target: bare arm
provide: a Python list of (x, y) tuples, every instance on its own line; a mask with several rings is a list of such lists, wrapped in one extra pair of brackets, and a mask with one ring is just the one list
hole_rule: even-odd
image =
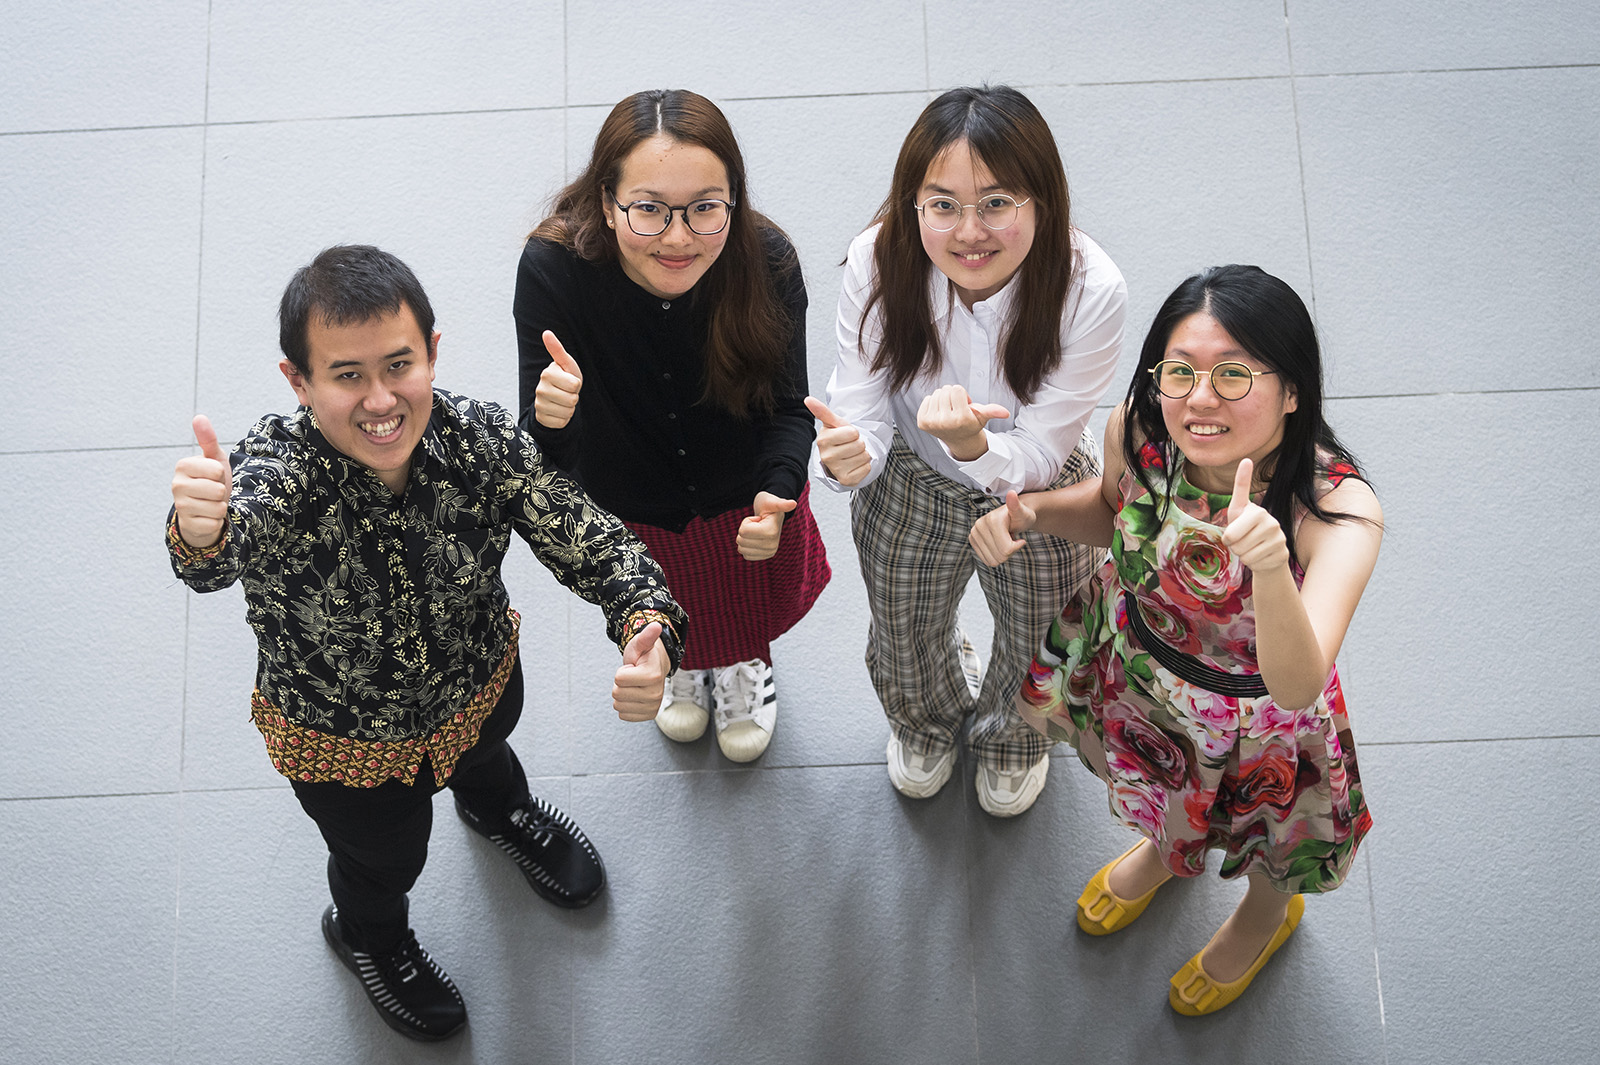
[(1296, 587), (1282, 530), (1268, 512), (1248, 500), (1250, 462), (1241, 462), (1223, 541), (1252, 572), (1258, 661), (1261, 675), (1275, 702), (1290, 709), (1312, 705), (1322, 692), (1357, 605), (1374, 568), (1382, 536), (1382, 511), (1369, 486), (1351, 477), (1325, 496), (1325, 506), (1369, 520), (1326, 523), (1309, 517), (1300, 527), (1297, 543), (1304, 570), (1303, 584)]
[(1122, 457), (1123, 412), (1120, 407), (1113, 412), (1106, 426), (1104, 474), (1056, 489), (1024, 493), (1007, 492), (1005, 505), (989, 512), (975, 523), (968, 539), (978, 557), (991, 567), (1002, 563), (1023, 546), (1022, 534), (1030, 529), (1088, 545), (1109, 548), (1115, 519), (1116, 488), (1125, 467)]

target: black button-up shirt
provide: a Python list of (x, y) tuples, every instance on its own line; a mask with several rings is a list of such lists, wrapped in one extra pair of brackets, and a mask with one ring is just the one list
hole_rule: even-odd
[[(681, 532), (694, 516), (709, 517), (751, 504), (759, 490), (794, 500), (805, 483), (815, 421), (803, 404), (808, 387), (805, 347), (806, 292), (791, 246), (777, 231), (766, 230), (763, 239), (792, 332), (775, 388), (775, 411), (743, 420), (701, 398), (705, 389), (704, 352), (710, 314), (692, 291), (672, 301), (653, 295), (628, 278), (617, 261), (588, 262), (566, 247), (541, 240), (528, 241), (519, 265), (514, 307), (519, 345), (521, 420), (554, 462), (575, 477), (599, 504), (628, 520)], [(584, 380), (572, 421), (559, 430), (541, 426), (531, 415), (539, 375), (551, 361), (541, 338), (545, 329), (553, 331), (579, 366)]]

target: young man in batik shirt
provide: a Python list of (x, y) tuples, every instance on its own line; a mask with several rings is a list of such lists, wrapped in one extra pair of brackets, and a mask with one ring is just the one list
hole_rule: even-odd
[(568, 816), (532, 795), (508, 738), (524, 702), (517, 625), (501, 576), (501, 562), (515, 531), (564, 585), (604, 609), (609, 635), (624, 652), (613, 690), (615, 710), (626, 720), (653, 719), (686, 632), (686, 618), (639, 540), (544, 459), (509, 411), (432, 387), (439, 336), (426, 295), (406, 264), (374, 247), (352, 246), (327, 249), (293, 277), (280, 304), (281, 369), (302, 405), (293, 415), (267, 415), (226, 455), (203, 414), (193, 421), (201, 452), (177, 463), (167, 540), (175, 573), (196, 591), (214, 591), (241, 580), (260, 651), (251, 713), (272, 758), (328, 844), (331, 904), (321, 919), (325, 937), (391, 1027), (419, 1040), (448, 1038), (467, 1021), (460, 993), (407, 927), (407, 893), (424, 867), (434, 794), (449, 786), (461, 819), (511, 856), (539, 895), (561, 906), (587, 905), (604, 887), (604, 868), (591, 842)]

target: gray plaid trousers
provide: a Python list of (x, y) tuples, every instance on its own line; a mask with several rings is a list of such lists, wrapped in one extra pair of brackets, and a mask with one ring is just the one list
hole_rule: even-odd
[[(1017, 771), (1035, 763), (1054, 744), (1021, 720), (1013, 705), (1024, 675), (1052, 620), (1104, 557), (1105, 550), (1033, 532), (1026, 533), (1027, 546), (997, 569), (979, 564), (966, 538), (974, 521), (1004, 501), (953, 481), (925, 464), (896, 433), (881, 476), (851, 499), (852, 529), (870, 608), (866, 665), (887, 717), (906, 750), (923, 755), (948, 751), (958, 742), (962, 722), (971, 716), (967, 745), (981, 762), (1004, 771)], [(961, 669), (957, 606), (974, 568), (995, 623), (989, 663), (975, 701)], [(1098, 446), (1087, 431), (1050, 487), (1069, 485), (1102, 472)]]

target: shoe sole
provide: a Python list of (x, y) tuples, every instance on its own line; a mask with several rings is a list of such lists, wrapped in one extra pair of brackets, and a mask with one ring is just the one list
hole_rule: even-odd
[[(591, 894), (581, 897), (563, 894), (557, 889), (540, 881), (535, 873), (524, 867), (518, 858), (516, 850), (482, 825), (457, 797), (455, 804), (458, 817), (470, 828), (491, 842), (509, 856), (530, 885), (540, 897), (553, 904), (568, 909), (578, 909), (588, 906), (603, 892), (608, 882), (603, 863), (591, 843), (585, 848), (600, 870), (600, 880)], [(576, 829), (570, 818), (559, 815)]]
[(374, 1000), (357, 963), (350, 955), (350, 950), (337, 935), (333, 927), (334, 907), (330, 906), (324, 912), (321, 923), (322, 931), (326, 941), (342, 964), (358, 979), (369, 1002), (386, 1025), (400, 1034), (419, 1042), (439, 1042), (449, 1039), (457, 1034), (466, 1026), (467, 1020), (465, 1015), (459, 1024), (444, 1033), (436, 1034), (421, 1031), (409, 1026)]

